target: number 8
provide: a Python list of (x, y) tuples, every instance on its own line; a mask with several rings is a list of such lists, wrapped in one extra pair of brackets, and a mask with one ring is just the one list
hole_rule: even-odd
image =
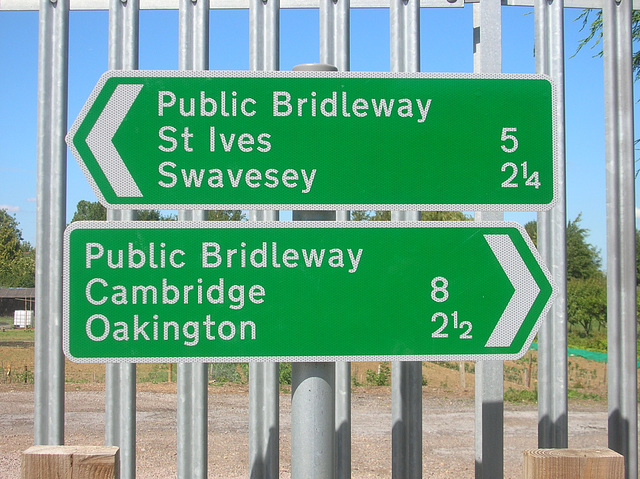
[[(447, 300), (449, 295), (448, 290), (447, 292), (448, 283), (447, 279), (443, 277), (439, 276), (434, 278), (431, 282), (432, 291), (431, 293), (431, 297), (433, 301), (441, 303)], [(442, 294), (442, 296), (438, 296), (438, 292)], [(441, 283), (441, 286), (438, 286), (438, 283)]]

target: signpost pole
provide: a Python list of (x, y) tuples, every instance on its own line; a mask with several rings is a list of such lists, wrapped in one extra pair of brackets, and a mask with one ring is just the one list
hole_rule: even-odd
[[(178, 479), (205, 479), (208, 474), (208, 391), (207, 363), (179, 363), (177, 367), (178, 408), (177, 413), (178, 433), (177, 442), (178, 454), (177, 475)], [(180, 0), (179, 9), (179, 70), (207, 70), (209, 65), (209, 0)], [(200, 210), (182, 211), (178, 212), (179, 220), (192, 221), (206, 221), (208, 211)]]
[[(320, 5), (320, 62), (326, 64), (335, 65), (339, 71), (350, 71), (350, 0), (321, 0)], [(336, 479), (351, 479), (351, 362), (335, 362), (335, 380), (335, 431), (336, 451), (335, 455)], [(338, 210), (336, 214), (336, 221), (350, 221), (350, 210)]]
[[(292, 435), (292, 458), (291, 462), (292, 479), (335, 478), (335, 439), (334, 435), (335, 419), (335, 363), (292, 363), (292, 417), (291, 421)], [(292, 211), (292, 221), (336, 221), (336, 211)], [(323, 64), (304, 64), (294, 67), (293, 71), (337, 71), (336, 67)]]

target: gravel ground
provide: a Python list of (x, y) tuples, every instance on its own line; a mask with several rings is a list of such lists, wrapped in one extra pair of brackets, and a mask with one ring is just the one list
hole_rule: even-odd
[[(474, 478), (474, 401), (470, 394), (455, 394), (449, 397), (426, 390), (423, 399), (423, 478)], [(140, 385), (137, 395), (137, 479), (172, 478), (176, 476), (176, 403), (175, 384)], [(209, 398), (209, 478), (248, 478), (248, 391), (246, 385), (211, 386)], [(390, 388), (386, 387), (354, 388), (352, 399), (352, 478), (391, 478), (391, 411)], [(19, 477), (20, 453), (33, 443), (33, 386), (0, 385), (0, 478), (14, 479)], [(71, 445), (102, 445), (104, 440), (104, 393), (98, 385), (72, 386), (66, 393), (65, 443)], [(522, 450), (537, 448), (537, 405), (505, 405), (504, 453), (506, 478), (522, 478)], [(570, 448), (601, 448), (607, 445), (607, 405), (601, 402), (579, 403), (570, 405)], [(280, 394), (280, 478), (290, 478), (290, 394)]]

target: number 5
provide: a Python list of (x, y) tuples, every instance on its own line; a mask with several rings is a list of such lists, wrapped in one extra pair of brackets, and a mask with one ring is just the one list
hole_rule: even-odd
[(516, 151), (518, 147), (518, 142), (517, 138), (513, 135), (508, 132), (516, 132), (518, 128), (503, 128), (502, 131), (501, 141), (504, 142), (510, 139), (513, 143), (513, 147), (509, 148), (505, 145), (501, 145), (502, 150), (507, 153), (512, 153)]

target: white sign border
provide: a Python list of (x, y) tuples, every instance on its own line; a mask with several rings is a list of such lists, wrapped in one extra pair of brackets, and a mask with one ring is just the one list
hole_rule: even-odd
[[(267, 72), (263, 71), (171, 70), (109, 70), (101, 76), (66, 136), (66, 143), (72, 152), (100, 203), (109, 209), (211, 210), (226, 210), (230, 209), (251, 210), (378, 210), (405, 211), (487, 211), (516, 212), (547, 211), (556, 205), (559, 193), (559, 159), (557, 131), (557, 86), (550, 76), (542, 74), (443, 73), (352, 72), (331, 72), (303, 71), (289, 72), (277, 71)], [(73, 139), (104, 85), (111, 78), (150, 78), (148, 77), (195, 78), (354, 78), (417, 79), (502, 79), (546, 80), (551, 84), (552, 96), (553, 199), (549, 204), (477, 204), (473, 203), (451, 204), (348, 204), (236, 203), (178, 204), (168, 203), (112, 204), (107, 202), (74, 145)]]
[[(116, 222), (80, 221), (69, 224), (64, 233), (63, 280), (63, 350), (66, 357), (74, 362), (83, 363), (231, 363), (254, 362), (343, 362), (427, 361), (517, 360), (527, 352), (557, 295), (557, 288), (551, 275), (525, 229), (519, 223), (504, 221), (467, 221), (402, 222), (388, 221), (379, 222), (325, 221), (289, 221), (267, 222), (232, 221), (120, 221)], [(76, 358), (69, 352), (69, 319), (70, 265), (69, 250), (70, 234), (77, 229), (221, 229), (246, 229), (351, 228), (446, 228), (517, 228), (552, 288), (552, 293), (520, 351), (512, 354), (428, 355), (304, 356), (197, 357), (193, 358), (178, 357)]]

